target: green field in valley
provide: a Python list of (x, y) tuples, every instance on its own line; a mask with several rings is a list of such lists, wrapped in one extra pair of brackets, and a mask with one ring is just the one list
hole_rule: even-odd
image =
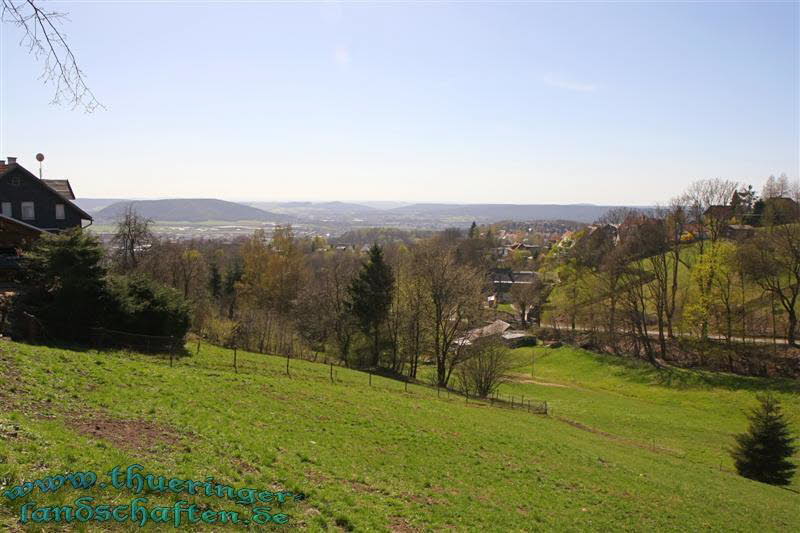
[[(536, 415), (444, 394), (438, 399), (435, 389), (380, 378), (337, 367), (333, 383), (328, 366), (293, 359), (288, 378), (284, 359), (239, 352), (237, 374), (229, 350), (203, 345), (199, 355), (182, 358), (171, 368), (168, 359), (120, 352), (74, 351), (2, 341), (0, 355), (0, 493), (35, 478), (75, 471), (94, 471), (102, 481), (113, 467), (140, 463), (147, 473), (202, 481), (208, 476), (231, 486), (306, 494), (305, 500), (244, 505), (219, 497), (148, 492), (148, 505), (169, 504), (179, 500), (250, 516), (255, 506), (266, 505), (291, 517), (284, 529), (379, 531), (483, 531), (686, 530), (800, 531), (800, 481), (782, 489), (737, 477), (726, 452), (734, 434), (746, 428), (744, 409), (753, 406), (756, 392), (770, 390), (780, 397), (796, 428), (800, 430), (800, 383), (677, 370), (658, 371), (634, 363), (573, 349), (521, 348), (514, 353), (518, 363), (513, 382), (503, 385), (502, 393), (549, 401), (551, 416)], [(49, 494), (36, 491), (12, 501), (0, 494), (0, 525), (12, 530), (54, 530), (53, 524), (17, 524), (21, 504), (35, 500), (36, 506), (71, 505), (77, 497), (92, 496), (96, 503), (123, 505), (136, 496), (131, 490), (94, 487), (90, 489), (65, 488)], [(89, 521), (63, 530), (139, 530), (136, 524)], [(188, 529), (243, 529), (260, 527), (253, 525), (192, 525)], [(144, 530), (160, 530), (166, 527), (149, 521)]]

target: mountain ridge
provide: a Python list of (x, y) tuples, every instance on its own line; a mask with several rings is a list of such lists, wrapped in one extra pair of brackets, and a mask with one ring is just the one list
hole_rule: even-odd
[(179, 198), (175, 199), (147, 200), (122, 200), (107, 206), (98, 211), (93, 215), (100, 221), (117, 219), (130, 204), (142, 216), (160, 221), (173, 221), (200, 222), (217, 220), (222, 221), (236, 221), (251, 220), (269, 222), (290, 222), (297, 219), (290, 215), (269, 212), (249, 205), (210, 198)]

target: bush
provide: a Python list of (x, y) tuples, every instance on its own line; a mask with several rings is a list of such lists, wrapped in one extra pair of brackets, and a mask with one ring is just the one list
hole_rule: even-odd
[(781, 411), (778, 400), (772, 395), (759, 396), (760, 405), (752, 411), (749, 417), (750, 425), (747, 432), (736, 436), (737, 445), (731, 452), (738, 473), (744, 477), (765, 483), (777, 485), (788, 485), (796, 468), (789, 460), (793, 455), (796, 449), (793, 445), (794, 438), (790, 434), (788, 423)]
[(457, 379), (461, 390), (466, 394), (483, 398), (487, 397), (495, 391), (500, 385), (508, 380), (508, 374), (514, 366), (510, 350), (497, 340), (485, 340), (470, 347), (470, 352), (467, 359), (457, 368)]
[(178, 291), (144, 277), (115, 276), (108, 279), (106, 312), (102, 322), (104, 328), (143, 335), (164, 336), (183, 338), (189, 329), (191, 316), (189, 304)]
[(214, 344), (229, 347), (233, 345), (238, 326), (237, 322), (223, 318), (212, 317), (207, 319), (202, 331), (205, 337)]
[(25, 337), (32, 320), (38, 323), (46, 337), (64, 340), (87, 340), (90, 334), (90, 328), (96, 325), (98, 319), (103, 313), (105, 271), (101, 264), (103, 250), (98, 240), (89, 234), (74, 230), (56, 235), (46, 234), (37, 240), (31, 249), (23, 255), (19, 280), (25, 288), (14, 303), (10, 316), (13, 337)]

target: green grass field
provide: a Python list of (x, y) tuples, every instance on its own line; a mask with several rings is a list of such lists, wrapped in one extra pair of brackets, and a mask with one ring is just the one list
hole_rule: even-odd
[[(747, 424), (742, 410), (753, 405), (756, 391), (771, 390), (780, 396), (796, 427), (800, 427), (800, 387), (797, 382), (773, 381), (682, 371), (657, 372), (649, 368), (572, 349), (518, 348), (516, 381), (503, 386), (503, 392), (548, 401), (553, 413), (547, 417), (436, 394), (434, 389), (379, 378), (337, 367), (333, 384), (328, 366), (292, 360), (290, 378), (285, 375), (285, 359), (239, 352), (239, 373), (233, 372), (231, 351), (203, 345), (200, 354), (170, 364), (167, 359), (117, 352), (74, 351), (1, 342), (0, 359), (0, 491), (46, 475), (92, 470), (102, 479), (112, 467), (139, 463), (150, 473), (199, 481), (209, 476), (232, 486), (306, 493), (307, 499), (275, 506), (290, 516), (289, 527), (317, 530), (394, 531), (496, 531), (669, 530), (800, 531), (800, 483), (785, 490), (737, 477), (724, 450)], [(90, 490), (67, 489), (11, 501), (0, 495), (0, 525), (16, 529), (21, 504), (66, 505), (83, 495), (95, 496), (97, 503), (124, 504), (135, 496), (131, 491), (96, 487)], [(150, 493), (149, 501), (170, 504), (180, 499), (248, 515), (251, 507), (212, 497)], [(64, 530), (104, 531), (116, 523), (90, 522)], [(244, 529), (256, 527), (216, 524), (192, 529)], [(27, 525), (23, 530), (53, 530), (52, 525)], [(139, 529), (128, 521), (114, 528)], [(163, 529), (150, 523), (144, 529)]]

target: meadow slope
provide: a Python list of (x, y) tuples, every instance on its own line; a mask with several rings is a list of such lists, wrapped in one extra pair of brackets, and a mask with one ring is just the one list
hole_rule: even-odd
[[(75, 351), (2, 342), (0, 352), (0, 491), (44, 475), (91, 469), (101, 475), (117, 465), (142, 464), (147, 472), (197, 481), (209, 476), (233, 486), (305, 492), (307, 499), (282, 505), (292, 527), (313, 530), (402, 531), (429, 530), (486, 531), (677, 530), (800, 531), (800, 484), (783, 490), (737, 477), (724, 450), (747, 424), (742, 409), (753, 405), (756, 391), (773, 390), (781, 397), (796, 426), (800, 426), (800, 388), (796, 382), (762, 380), (682, 371), (656, 372), (643, 366), (571, 349), (518, 349), (515, 382), (504, 385), (504, 392), (548, 401), (553, 410), (549, 417), (471, 402), (414, 384), (405, 392), (402, 383), (363, 374), (337, 367), (333, 384), (328, 366), (293, 360), (288, 378), (283, 358), (238, 353), (239, 373), (233, 371), (229, 350), (203, 345), (199, 355), (183, 358), (171, 368), (167, 359), (120, 352)], [(104, 503), (126, 503), (134, 496), (130, 491), (95, 488), (88, 490), (63, 489), (53, 494), (34, 494), (12, 501), (0, 496), (0, 524), (16, 530), (20, 504), (65, 505), (86, 494)], [(249, 511), (248, 507), (211, 497), (147, 494), (151, 502), (170, 503), (182, 498), (218, 509)], [(139, 529), (130, 523), (87, 523), (75, 530)]]

